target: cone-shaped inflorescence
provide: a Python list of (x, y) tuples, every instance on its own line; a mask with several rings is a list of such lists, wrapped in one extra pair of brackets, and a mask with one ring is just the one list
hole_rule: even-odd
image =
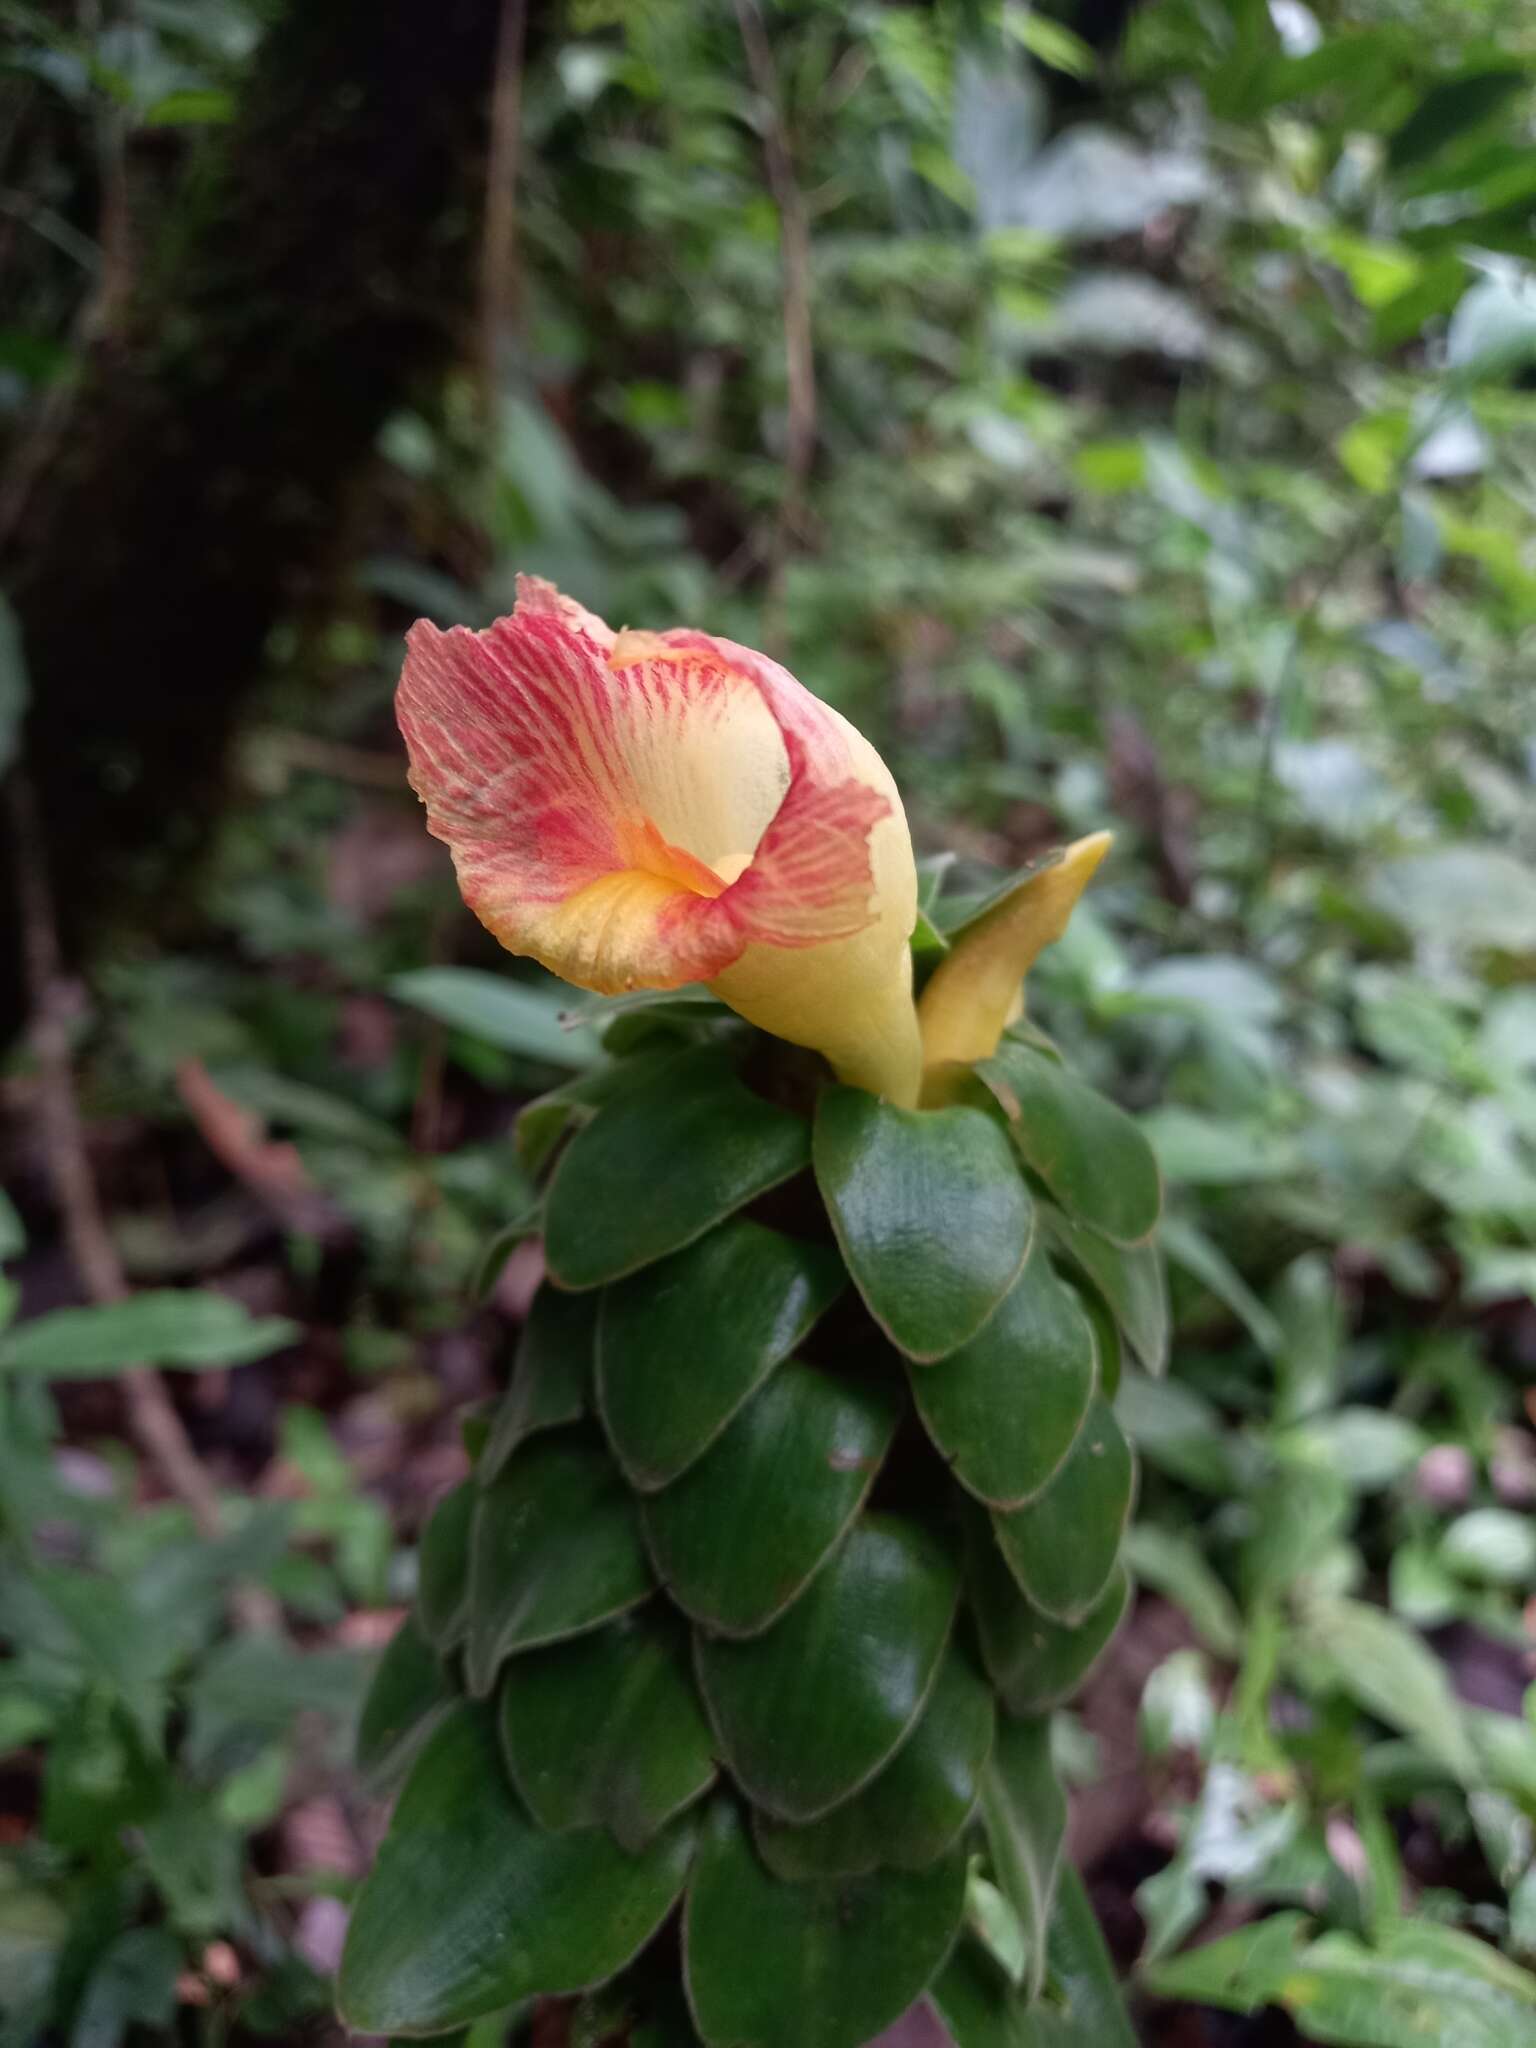
[(907, 1111), (821, 1077), (815, 1061), (705, 1008), (671, 1002), (620, 1020), (618, 1057), (524, 1113), (524, 1156), (553, 1165), (544, 1217), (549, 1279), (533, 1305), (510, 1386), (465, 1484), (441, 1504), (423, 1539), (417, 1608), (384, 1657), (362, 1720), (362, 1762), (381, 1780), (404, 1778), (392, 1827), (355, 1909), (340, 1982), (344, 2019), (370, 2035), (434, 2035), (543, 1995), (583, 1994), (577, 2038), (716, 2048), (859, 2048), (925, 1995), (959, 2048), (1024, 2041), (1020, 2018), (1055, 1969), (1069, 1980), (1097, 1938), (1077, 1892), (1054, 1901), (1065, 1810), (1050, 1767), (1049, 1713), (1077, 1689), (1124, 1614), (1130, 1588), (1118, 1556), (1135, 1478), (1113, 1404), (1124, 1348), (1155, 1371), (1165, 1342), (1155, 1166), (1133, 1124), (1077, 1078), (1035, 1030), (1021, 1025), (930, 1109)]

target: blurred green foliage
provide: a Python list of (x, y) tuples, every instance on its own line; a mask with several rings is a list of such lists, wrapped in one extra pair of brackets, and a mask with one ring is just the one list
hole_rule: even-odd
[[(593, 1030), (561, 1026), (562, 995), (486, 953), (438, 861), (368, 872), (413, 825), (381, 748), (404, 618), (486, 620), (509, 606), (516, 571), (545, 574), (618, 623), (696, 622), (774, 650), (888, 752), (924, 849), (955, 848), (965, 881), (1109, 821), (1121, 837), (1106, 878), (1032, 981), (1032, 1006), (1095, 1079), (1143, 1117), (1170, 1187), (1176, 1344), (1167, 1382), (1126, 1376), (1121, 1416), (1145, 1463), (1133, 1566), (1183, 1619), (1143, 1690), (1139, 1746), (1162, 1862), (1138, 1883), (1148, 1993), (1244, 2011), (1279, 2002), (1304, 2038), (1363, 2044), (1424, 2037), (1501, 2048), (1536, 2025), (1536, 1715), (1525, 1604), (1536, 1589), (1536, 732), (1528, 673), (1536, 631), (1535, 21), (1514, 0), (1158, 0), (1102, 61), (1074, 35), (1072, 7), (770, 7), (777, 106), (753, 84), (729, 7), (579, 0), (539, 44), (525, 81), (519, 308), (495, 411), (466, 375), (387, 430), (355, 575), (274, 641), (274, 685), (185, 950), (123, 956), (100, 972), (78, 1043), (88, 1112), (192, 1140), (177, 1071), (189, 1060), (282, 1141), (362, 1251), (339, 1306), (313, 1217), (284, 1233), (288, 1313), (338, 1330), (350, 1372), (422, 1399), (421, 1346), (464, 1321), (482, 1247), (529, 1199), (502, 1108), (591, 1058)], [(197, 1547), (179, 1508), (132, 1513), (133, 1471), (117, 1446), (82, 1494), (44, 1382), (4, 1375), (6, 1526), (0, 1629), (15, 1651), (0, 1744), (43, 1758), (38, 1824), (0, 1852), (0, 2040), (113, 2040), (166, 2025), (178, 1972), (211, 1934), (239, 1941), (262, 1988), (240, 2024), (317, 1992), (269, 1922), (252, 1841), (286, 1796), (291, 1714), (345, 1712), (351, 1663), (224, 1632), (229, 1587), (254, 1577), (281, 1594), (301, 1631), (410, 1587), (320, 1414), (292, 1407), (281, 1440), (307, 1487), (296, 1513), (245, 1502), (222, 1545)], [(0, 412), (18, 425), (72, 372), (71, 322), (92, 249), (78, 213), (81, 154), (102, 131), (222, 121), (261, 18), (230, 0), (141, 0), (133, 26), (90, 35), (9, 3), (7, 67), (51, 101), (34, 196), (15, 217), (31, 241), (0, 345)], [(817, 459), (806, 477), (789, 471), (780, 219), (763, 170), (770, 130), (786, 148), (808, 219)], [(113, 1216), (134, 1277), (157, 1288), (218, 1267), (222, 1211), (176, 1218), (127, 1199)], [(1080, 1782), (1137, 1761), (1090, 1717), (1059, 1732)], [(1226, 1940), (1188, 1946), (1219, 1897)]]

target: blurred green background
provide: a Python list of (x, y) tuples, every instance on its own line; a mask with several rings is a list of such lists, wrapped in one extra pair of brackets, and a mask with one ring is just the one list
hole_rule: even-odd
[(409, 1596), (423, 1515), (464, 1468), (459, 1416), (499, 1386), (537, 1272), (515, 1109), (597, 1056), (600, 1021), (478, 931), (407, 789), (389, 703), (410, 618), (484, 623), (509, 607), (516, 571), (542, 573), (618, 624), (695, 624), (769, 649), (870, 733), (897, 772), (921, 853), (954, 852), (960, 886), (1108, 823), (1118, 846), (1087, 904), (1032, 978), (1031, 1010), (1093, 1078), (1143, 1117), (1168, 1179), (1176, 1361), (1165, 1383), (1127, 1379), (1123, 1418), (1143, 1457), (1136, 1617), (1058, 1739), (1075, 1791), (1072, 1843), (1152, 2044), (1204, 2048), (1292, 2042), (1518, 2048), (1536, 2028), (1536, 691), (1536, 18), (1526, 0), (1045, 0), (1039, 5), (353, 0), (0, 0), (0, 768), (9, 770), (0, 1255), (0, 2044), (334, 2040), (325, 1979), (380, 1813), (346, 1771), (348, 1727), (373, 1657)]

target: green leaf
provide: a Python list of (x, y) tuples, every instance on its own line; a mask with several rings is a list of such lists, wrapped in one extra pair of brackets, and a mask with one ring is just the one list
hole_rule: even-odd
[(1209, 1563), (1199, 1543), (1191, 1535), (1164, 1529), (1142, 1518), (1129, 1529), (1123, 1549), (1124, 1559), (1139, 1580), (1165, 1597), (1182, 1611), (1206, 1646), (1220, 1656), (1236, 1663), (1242, 1649), (1242, 1622), (1230, 1593)]
[(1520, 953), (1536, 946), (1536, 869), (1501, 846), (1460, 843), (1397, 858), (1378, 866), (1368, 885), (1371, 901), (1429, 946), (1459, 951), (1491, 947)]
[(735, 1806), (720, 1800), (707, 1816), (685, 1909), (684, 1951), (690, 2003), (701, 2033), (711, 2048), (861, 2048), (919, 1997), (952, 1943), (964, 1908), (965, 1860), (959, 1849), (921, 1872), (888, 1871), (821, 1883), (791, 1884), (776, 1879), (762, 1866)]
[(4, 776), (20, 753), (24, 718), (30, 698), (30, 681), (19, 621), (11, 604), (0, 594), (0, 776)]
[(545, 1284), (534, 1297), (519, 1340), (509, 1388), (499, 1404), (475, 1471), (484, 1485), (494, 1481), (518, 1446), (527, 1438), (543, 1430), (575, 1422), (587, 1413), (592, 1397), (593, 1367), (598, 1304), (596, 1297), (566, 1295)]
[(176, 1983), (184, 1966), (182, 1945), (167, 1928), (132, 1928), (107, 1941), (84, 1987), (69, 2033), (72, 2048), (115, 2048), (140, 2026), (163, 2040), (170, 2034), (176, 2007)]
[(1041, 63), (1075, 78), (1085, 78), (1092, 75), (1097, 61), (1094, 48), (1068, 27), (1044, 14), (1010, 10), (1003, 15), (1003, 26)]
[(870, 1312), (900, 1350), (921, 1363), (941, 1359), (975, 1336), (1017, 1279), (1029, 1247), (1032, 1206), (1002, 1128), (988, 1112), (969, 1105), (926, 1111), (897, 1110), (859, 1088), (833, 1087), (824, 1091), (818, 1105), (814, 1143), (815, 1171), (845, 1259)]
[(209, 1290), (151, 1290), (102, 1306), (53, 1310), (0, 1335), (0, 1372), (24, 1373), (52, 1379), (96, 1378), (147, 1364), (181, 1368), (233, 1366), (264, 1357), (296, 1341), (300, 1326), (282, 1317), (255, 1317), (236, 1299)]
[(1077, 1296), (1058, 1278), (1042, 1242), (1035, 1243), (1011, 1292), (977, 1335), (935, 1368), (915, 1367), (909, 1373), (914, 1399), (927, 1430), (961, 1484), (985, 1502), (1004, 1508), (1021, 1505), (1042, 1491), (1061, 1467), (1086, 1416), (1094, 1392), (1095, 1356), (1093, 1335)]
[(145, 108), (140, 117), (142, 126), (154, 128), (223, 125), (233, 119), (236, 103), (233, 94), (217, 88), (185, 88), (161, 95)]
[(1130, 1349), (1147, 1371), (1157, 1377), (1166, 1370), (1169, 1338), (1169, 1316), (1166, 1282), (1160, 1253), (1154, 1244), (1125, 1248), (1114, 1245), (1095, 1232), (1077, 1225), (1055, 1208), (1042, 1204), (1039, 1218), (1052, 1243), (1087, 1277), (1109, 1308)]
[(1286, 1912), (1160, 1965), (1145, 1980), (1157, 1996), (1192, 1999), (1248, 2013), (1270, 2003), (1286, 2007), (1309, 2038), (1363, 2048), (1525, 2048), (1536, 2025), (1536, 1978), (1467, 1933), (1413, 1920), (1391, 1922), (1370, 1948), (1348, 1933), (1331, 1932), (1303, 1945), (1304, 1916)]
[(1456, 1519), (1443, 1534), (1438, 1551), (1440, 1562), (1459, 1576), (1487, 1584), (1516, 1588), (1527, 1587), (1536, 1576), (1536, 1528), (1527, 1514), (1491, 1507), (1474, 1510)]
[(808, 1826), (792, 1827), (756, 1814), (753, 1823), (759, 1852), (775, 1875), (794, 1882), (861, 1874), (883, 1866), (919, 1871), (936, 1861), (956, 1840), (976, 1806), (982, 1773), (992, 1748), (995, 1718), (990, 1689), (966, 1656), (952, 1645), (917, 1724), (892, 1759), (863, 1791)]
[(0, 1188), (0, 1262), (8, 1261), (23, 1252), (27, 1242), (25, 1229), (20, 1216), (9, 1196)]
[(1047, 1949), (1050, 1980), (1047, 1995), (1030, 2006), (977, 1941), (961, 1941), (930, 1993), (931, 2001), (956, 2048), (1137, 2048), (1105, 1944), (1077, 1872), (1066, 1866), (1061, 1871)]
[(188, 1935), (205, 1938), (238, 1926), (247, 1907), (243, 1892), (241, 1843), (233, 1828), (223, 1820), (213, 1802), (183, 1782), (173, 1784), (164, 1802), (141, 1825), (142, 1854), (153, 1881), (164, 1898), (170, 1919)]
[(803, 1119), (756, 1096), (736, 1077), (728, 1051), (686, 1049), (672, 1056), (648, 1079), (602, 1108), (591, 1124), (577, 1134), (557, 1167), (548, 1192), (546, 1252), (552, 1276), (560, 1285), (581, 1289), (620, 1279), (693, 1242), (722, 1219), (807, 1166), (810, 1129)]
[(671, 1597), (696, 1621), (727, 1635), (753, 1634), (767, 1626), (797, 1598), (856, 1516), (889, 1449), (900, 1411), (899, 1391), (893, 1384), (836, 1375), (790, 1360), (744, 1405), (714, 1445), (679, 1480), (641, 1502), (642, 1527), (653, 1562)]
[(983, 1779), (981, 1803), (994, 1876), (1020, 1917), (1027, 1939), (1028, 1995), (1037, 1998), (1045, 1976), (1047, 1935), (1065, 1834), (1067, 1806), (1052, 1763), (1049, 1719), (1017, 1720), (1005, 1715), (998, 1725), (993, 1754)]
[(471, 1531), (479, 1494), (473, 1480), (465, 1480), (438, 1503), (423, 1530), (418, 1553), (417, 1608), (424, 1633), (439, 1653), (444, 1655), (460, 1642), (468, 1629)]
[(1072, 1627), (1084, 1621), (1110, 1582), (1131, 1507), (1134, 1488), (1134, 1460), (1109, 1404), (1098, 1398), (1057, 1476), (1037, 1499), (1020, 1510), (992, 1513), (993, 1525), (1002, 1554), (1027, 1598), (1050, 1618)]
[(1144, 1971), (1142, 1980), (1156, 1996), (1212, 2004), (1241, 2011), (1251, 2011), (1270, 2002), (1298, 1963), (1307, 1917), (1299, 1911), (1283, 1911)]
[(1168, 1257), (1201, 1282), (1243, 1324), (1260, 1348), (1273, 1355), (1280, 1349), (1284, 1337), (1276, 1319), (1252, 1291), (1225, 1253), (1209, 1236), (1181, 1216), (1170, 1216), (1163, 1225), (1160, 1239)]
[(691, 1678), (685, 1632), (654, 1606), (565, 1644), (517, 1658), (505, 1673), (499, 1700), (499, 1726), (512, 1783), (539, 1825), (554, 1832), (602, 1824), (632, 1856), (640, 1854), (668, 1820), (703, 1795), (716, 1776), (710, 1736)]
[(359, 1715), (355, 1754), (358, 1769), (377, 1787), (401, 1774), (456, 1696), (439, 1657), (416, 1616), (410, 1614), (396, 1632), (380, 1658)]
[(745, 1641), (700, 1638), (697, 1653), (700, 1682), (727, 1763), (748, 1797), (778, 1818), (803, 1823), (815, 1819), (858, 1791), (888, 1761), (915, 1722), (939, 1667), (955, 1608), (959, 1583), (950, 1560), (933, 1538), (917, 1525), (882, 1515), (860, 1521), (803, 1595), (769, 1631)]
[(1508, 99), (1529, 87), (1529, 74), (1518, 66), (1508, 65), (1471, 70), (1433, 85), (1418, 106), (1389, 137), (1387, 156), (1389, 168), (1398, 173), (1439, 153), (1451, 140), (1489, 119)]
[(503, 1660), (515, 1651), (540, 1647), (597, 1626), (647, 1598), (655, 1584), (641, 1544), (633, 1498), (605, 1450), (584, 1429), (542, 1435), (525, 1445), (480, 1496), (471, 1539), (470, 1622), (466, 1669), (470, 1690), (479, 1698), (490, 1692)]
[(539, 1176), (571, 1124), (584, 1125), (605, 1104), (619, 1098), (667, 1067), (677, 1056), (674, 1046), (668, 1045), (603, 1063), (527, 1103), (519, 1113), (514, 1131), (518, 1161), (531, 1176)]
[(1076, 1077), (1058, 1059), (1015, 1038), (1006, 1038), (992, 1058), (977, 1064), (976, 1071), (1007, 1114), (1009, 1134), (1020, 1155), (1070, 1217), (1127, 1246), (1145, 1240), (1156, 1226), (1162, 1200), (1161, 1180), (1154, 1152), (1135, 1122), (1118, 1107)]
[(1075, 1693), (1117, 1630), (1129, 1606), (1130, 1581), (1123, 1569), (1114, 1573), (1105, 1591), (1076, 1627), (1066, 1627), (1047, 1618), (1024, 1599), (982, 1521), (968, 1550), (967, 1577), (985, 1663), (1010, 1712), (1021, 1715), (1043, 1714)]
[(797, 1346), (846, 1284), (843, 1268), (832, 1249), (793, 1240), (747, 1219), (733, 1219), (679, 1253), (604, 1293), (598, 1337), (598, 1397), (604, 1424), (626, 1477), (637, 1487), (651, 1490), (677, 1479), (710, 1445), (775, 1365)]
[(358, 2033), (415, 2035), (443, 2032), (526, 1997), (580, 1990), (615, 1973), (649, 1940), (681, 1892), (693, 1846), (693, 1824), (685, 1815), (638, 1857), (629, 1857), (602, 1828), (549, 1835), (530, 1820), (506, 1780), (491, 1712), (465, 1703), (442, 1722), (411, 1771), (378, 1859), (354, 1906), (340, 1972), (339, 2006), (345, 2024)]
[(292, 1129), (307, 1137), (373, 1152), (401, 1156), (407, 1151), (401, 1136), (387, 1124), (341, 1096), (256, 1065), (245, 1064), (217, 1065), (210, 1072), (219, 1089), (241, 1105), (271, 1123)]
[(1476, 1783), (1481, 1775), (1476, 1750), (1442, 1664), (1416, 1634), (1390, 1614), (1355, 1600), (1317, 1598), (1306, 1605), (1301, 1615), (1300, 1638), (1305, 1648), (1326, 1667), (1336, 1687), (1386, 1724), (1416, 1739), (1462, 1783)]
[(499, 1048), (546, 1065), (580, 1070), (591, 1066), (599, 1054), (596, 1032), (588, 1025), (569, 1026), (565, 1021), (570, 1008), (570, 993), (553, 980), (536, 986), (483, 970), (448, 966), (416, 969), (392, 976), (387, 985), (390, 995), (444, 1024), (465, 1032)]

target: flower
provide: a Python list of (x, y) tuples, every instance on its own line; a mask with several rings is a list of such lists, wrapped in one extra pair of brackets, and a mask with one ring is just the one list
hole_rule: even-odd
[(465, 902), (502, 944), (583, 988), (607, 994), (701, 982), (760, 1028), (825, 1054), (841, 1077), (908, 1106), (916, 1100), (921, 1064), (908, 943), (916, 916), (916, 870), (901, 800), (886, 766), (865, 738), (774, 661), (734, 643), (691, 630), (618, 632), (540, 579), (521, 578), (515, 611), (484, 631), (413, 626), (396, 704), (414, 787), (427, 807), (429, 829), (449, 845)]
[(927, 982), (918, 1007), (925, 1069), (924, 1098), (931, 1103), (943, 1100), (951, 1089), (956, 1063), (969, 1063), (992, 1056), (1008, 1023), (1022, 1013), (1022, 981), (1041, 951), (1063, 935), (1076, 903), (1112, 844), (1111, 834), (1101, 831), (1072, 843), (1054, 860), (1024, 878), (968, 926)]

